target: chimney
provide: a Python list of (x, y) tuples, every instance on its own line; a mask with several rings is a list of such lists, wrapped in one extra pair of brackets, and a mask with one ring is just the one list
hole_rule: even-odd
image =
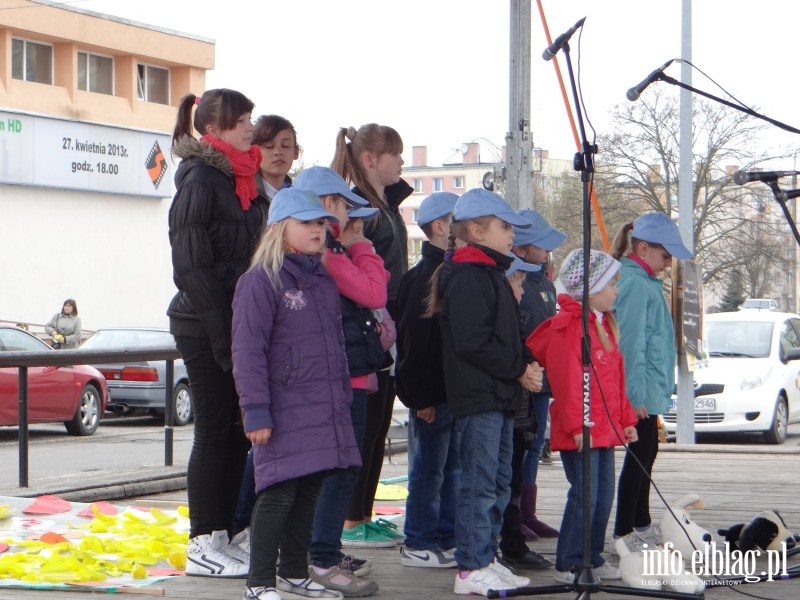
[(462, 144), (461, 150), (463, 155), (462, 164), (477, 164), (480, 162), (479, 149), (480, 148), (479, 144), (475, 142), (470, 143)]
[(412, 167), (427, 167), (427, 146), (412, 146)]

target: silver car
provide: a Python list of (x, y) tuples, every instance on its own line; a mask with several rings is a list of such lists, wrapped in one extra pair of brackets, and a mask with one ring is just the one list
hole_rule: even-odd
[[(97, 369), (105, 376), (111, 397), (108, 404), (108, 410), (122, 414), (144, 411), (156, 414), (163, 414), (165, 407), (166, 363), (158, 360), (118, 364), (95, 365)], [(107, 350), (138, 349), (155, 346), (174, 346), (174, 339), (169, 330), (133, 328), (111, 328), (98, 330), (82, 344), (81, 349)], [(193, 413), (188, 379), (183, 361), (179, 359), (174, 362), (174, 387), (172, 396), (174, 404), (174, 425), (179, 426), (185, 425), (191, 421)]]

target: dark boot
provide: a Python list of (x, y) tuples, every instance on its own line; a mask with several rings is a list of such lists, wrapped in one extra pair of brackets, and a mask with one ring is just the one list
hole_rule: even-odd
[(503, 558), (514, 570), (542, 570), (551, 568), (554, 564), (543, 556), (533, 551), (529, 551), (522, 555), (513, 555), (503, 554)]
[(536, 484), (524, 486), (521, 501), (522, 525), (537, 536), (543, 538), (558, 538), (559, 531), (553, 528), (536, 518), (537, 486)]

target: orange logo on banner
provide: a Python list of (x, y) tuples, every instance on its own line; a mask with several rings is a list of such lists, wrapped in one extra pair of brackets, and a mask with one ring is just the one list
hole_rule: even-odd
[(156, 141), (150, 151), (147, 158), (145, 165), (151, 180), (155, 188), (157, 189), (163, 177), (167, 170), (167, 164), (162, 151), (157, 141)]

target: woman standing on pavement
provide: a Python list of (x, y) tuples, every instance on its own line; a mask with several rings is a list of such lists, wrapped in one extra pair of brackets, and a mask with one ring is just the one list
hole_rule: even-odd
[[(187, 471), (187, 486), (190, 515), (190, 537), (188, 545), (186, 575), (241, 577), (247, 574), (249, 565), (235, 557), (235, 547), (229, 552), (229, 538), (249, 444), (245, 436), (232, 373), (231, 344), (232, 301), (237, 280), (247, 269), (264, 224), (266, 210), (256, 191), (255, 178), (262, 157), (258, 146), (252, 145), (253, 125), (250, 120), (254, 104), (240, 92), (227, 89), (207, 90), (201, 98), (189, 93), (180, 101), (172, 148), (173, 154), (182, 159), (175, 176), (177, 190), (169, 213), (169, 229), (176, 294), (169, 306), (170, 328), (188, 372), (194, 412), (194, 440)], [(193, 137), (193, 130), (201, 135), (200, 139)]]
[(82, 333), (81, 326), (81, 320), (78, 315), (78, 311), (75, 299), (68, 299), (63, 302), (62, 310), (54, 315), (51, 319), (45, 326), (45, 332), (51, 336), (53, 349), (75, 349), (80, 345)]

